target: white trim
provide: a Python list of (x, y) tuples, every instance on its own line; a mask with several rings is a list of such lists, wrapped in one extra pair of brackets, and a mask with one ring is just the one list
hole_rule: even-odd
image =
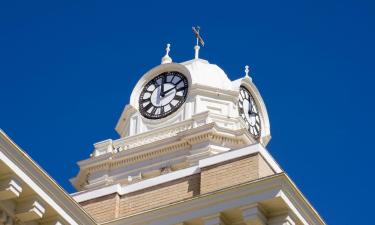
[(196, 167), (191, 167), (173, 172), (171, 173), (152, 178), (133, 184), (125, 186), (122, 187), (120, 192), (119, 193), (120, 195), (124, 195), (130, 193), (150, 187), (158, 185), (164, 183), (172, 181), (189, 176), (196, 174), (200, 172), (200, 170), (198, 166), (194, 166)]
[(283, 171), (276, 161), (274, 159), (272, 156), (262, 145), (258, 144), (259, 145), (259, 149), (261, 154), (264, 158), (265, 160), (274, 171), (276, 173), (282, 173)]
[(35, 192), (45, 201), (65, 220), (70, 224), (74, 225), (78, 225), (78, 223), (73, 219), (47, 194), (27, 175), (14, 163), (1, 151), (0, 152), (0, 160), (4, 162), (15, 174), (19, 177)]
[[(325, 225), (325, 223), (316, 211), (311, 209), (311, 205), (304, 198), (300, 198), (301, 193), (288, 178), (285, 173), (281, 173), (256, 181), (250, 182), (235, 188), (229, 188), (208, 194), (204, 194), (197, 197), (145, 211), (141, 213), (126, 217), (119, 218), (114, 220), (102, 223), (102, 225), (144, 224), (153, 225), (170, 225), (177, 224), (197, 218), (203, 217), (227, 210), (227, 209), (240, 208), (254, 206), (258, 203), (268, 200), (281, 198), (282, 204), (290, 209), (293, 217), (298, 220), (301, 218), (295, 215), (294, 209), (289, 208), (289, 204), (285, 200), (289, 199), (302, 217), (312, 225)], [(283, 208), (281, 208), (272, 212), (273, 215), (278, 215), (285, 212)], [(282, 197), (286, 190), (288, 193), (291, 188), (291, 193)], [(306, 223), (299, 223), (304, 225)]]
[(272, 157), (264, 147), (260, 144), (254, 144), (238, 150), (234, 150), (213, 156), (205, 159), (199, 160), (198, 166), (191, 167), (155, 177), (132, 184), (124, 186), (117, 184), (94, 190), (90, 190), (71, 194), (71, 195), (77, 202), (81, 202), (116, 193), (120, 195), (124, 195), (147, 188), (182, 178), (195, 174), (199, 173), (202, 168), (213, 165), (230, 160), (257, 153), (260, 153), (265, 159), (269, 166), (273, 169), (275, 173), (280, 173), (283, 171), (281, 169)]
[(298, 209), (292, 204), (290, 200), (285, 194), (283, 191), (279, 191), (281, 192), (278, 195), (278, 197), (281, 197), (283, 201), (284, 201), (286, 205), (287, 204), (289, 208), (302, 223), (304, 225), (308, 225), (311, 223), (308, 223), (305, 219), (300, 213)]
[(124, 195), (130, 193), (150, 187), (182, 178), (195, 174), (200, 172), (199, 168), (197, 166), (191, 167), (177, 171), (167, 174), (141, 181), (137, 183), (124, 186), (117, 184), (94, 190), (93, 191), (81, 192), (71, 194), (74, 200), (78, 202), (82, 202), (86, 201), (111, 194), (116, 193), (120, 195)]
[(231, 151), (211, 157), (205, 159), (199, 160), (199, 168), (202, 168), (217, 164), (223, 162), (238, 158), (249, 155), (257, 153), (260, 153), (264, 158), (269, 165), (274, 171), (275, 173), (279, 173), (283, 172), (282, 170), (267, 150), (260, 144), (254, 144), (241, 149)]
[(199, 168), (202, 168), (217, 164), (223, 162), (231, 160), (259, 152), (259, 144), (255, 144), (238, 150), (234, 150), (227, 152), (211, 157), (205, 159), (199, 160)]
[(62, 219), (72, 225), (79, 224), (95, 224), (95, 221), (81, 208), (79, 204), (75, 201), (45, 172), (18, 146), (0, 129), (0, 161), (4, 163), (17, 177), (23, 184), (25, 183), (43, 202), (43, 204), (47, 204)]
[(78, 202), (82, 202), (93, 199), (108, 195), (115, 193), (119, 193), (121, 190), (121, 185), (119, 184), (115, 184), (117, 185), (113, 185), (87, 192), (83, 191), (84, 192), (79, 192), (71, 194), (71, 196), (74, 200)]

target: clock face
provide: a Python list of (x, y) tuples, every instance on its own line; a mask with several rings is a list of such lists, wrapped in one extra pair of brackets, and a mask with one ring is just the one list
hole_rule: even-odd
[(241, 86), (240, 88), (239, 101), (239, 113), (240, 115), (244, 120), (245, 121), (249, 131), (253, 136), (253, 137), (258, 138), (260, 137), (261, 128), (261, 124), (260, 120), (259, 111), (255, 101), (253, 97), (250, 93), (245, 87)]
[(149, 119), (159, 119), (167, 116), (176, 111), (185, 101), (187, 96), (188, 88), (188, 81), (184, 75), (180, 73), (175, 71), (165, 72), (157, 76), (148, 82), (144, 87), (140, 95), (139, 100), (139, 109), (141, 114), (145, 117)]

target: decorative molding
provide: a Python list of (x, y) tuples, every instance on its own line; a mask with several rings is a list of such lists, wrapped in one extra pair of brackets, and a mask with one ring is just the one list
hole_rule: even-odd
[(203, 225), (221, 225), (222, 223), (221, 219), (221, 215), (219, 211), (218, 213), (216, 213), (206, 216), (202, 217)]
[[(59, 186), (22, 150), (0, 129), (0, 162), (5, 164), (9, 169), (13, 173), (21, 180), (23, 184), (27, 185), (32, 191), (42, 202), (34, 205), (33, 212), (34, 213), (40, 216), (43, 211), (39, 206), (48, 205), (48, 208), (52, 210), (67, 222), (72, 225), (84, 224), (86, 225), (95, 224), (94, 220)], [(22, 209), (17, 207), (18, 213), (23, 213)], [(9, 201), (2, 201), (1, 204), (4, 204)]]
[(14, 222), (13, 218), (4, 211), (0, 210), (0, 224), (5, 225), (13, 225), (14, 223)]
[[(187, 130), (177, 132), (169, 138), (164, 139), (147, 144), (125, 150), (115, 153), (109, 153), (95, 157), (79, 162), (80, 171), (76, 177), (71, 180), (72, 184), (79, 190), (91, 187), (90, 184), (86, 184), (87, 174), (99, 173), (101, 171), (112, 171), (117, 168), (119, 168), (136, 163), (163, 157), (164, 156), (176, 152), (190, 150), (192, 145), (209, 141), (213, 144), (231, 149), (237, 149), (247, 145), (250, 141), (249, 136), (246, 135), (247, 131), (243, 129), (237, 130), (232, 130), (218, 127), (215, 122), (203, 125)], [(120, 143), (126, 143), (127, 138), (121, 140), (113, 141), (113, 146), (120, 146)], [(101, 149), (107, 149), (109, 141), (100, 142)], [(138, 138), (132, 137), (133, 140), (139, 140)], [(186, 157), (190, 153), (186, 151)]]
[(115, 193), (119, 195), (123, 195), (127, 194), (147, 188), (182, 178), (196, 174), (200, 172), (199, 167), (192, 167), (180, 170), (145, 180), (137, 183), (131, 184), (124, 186), (118, 184), (102, 188), (95, 190), (80, 192), (72, 194), (73, 199), (78, 202), (82, 202), (97, 198)]
[(266, 160), (270, 160), (270, 162), (267, 161), (273, 170), (277, 173), (281, 173), (282, 171), (277, 165), (275, 161), (271, 158), (264, 156), (269, 153), (259, 143), (254, 145), (250, 146), (240, 149), (222, 153), (205, 159), (199, 160), (198, 165), (199, 166), (195, 166), (175, 171), (162, 175), (152, 178), (140, 181), (137, 183), (131, 184), (124, 186), (117, 184), (110, 186), (93, 190), (84, 191), (75, 193), (71, 195), (77, 202), (81, 202), (89, 200), (103, 196), (115, 193), (123, 195), (140, 190), (153, 186), (171, 181), (196, 174), (200, 172), (201, 168), (209, 166), (245, 156), (254, 154), (258, 153), (262, 155)]
[(285, 214), (270, 218), (268, 221), (268, 225), (295, 225), (296, 223), (288, 213), (286, 214)]
[(42, 205), (42, 201), (37, 197), (33, 197), (28, 199), (17, 203), (16, 212), (16, 218), (23, 222), (27, 222), (41, 219), (44, 215), (46, 210), (45, 211), (45, 206)]
[(56, 215), (54, 216), (52, 216), (44, 217), (42, 220), (38, 221), (38, 225), (67, 225), (66, 221), (65, 223), (64, 221), (60, 216)]
[[(160, 225), (170, 225), (193, 220), (194, 219), (219, 212), (224, 212), (228, 210), (249, 206), (253, 206), (258, 203), (264, 204), (268, 208), (273, 200), (281, 201), (282, 207), (289, 207), (284, 200), (277, 196), (284, 191), (286, 187), (295, 186), (289, 180), (285, 174), (281, 173), (246, 183), (234, 186), (210, 193), (201, 195), (196, 197), (170, 204), (127, 217), (103, 223), (103, 225), (139, 224)], [(306, 225), (326, 225), (317, 213), (309, 210), (309, 203), (298, 197), (300, 208), (297, 210), (289, 208), (293, 213), (298, 214), (303, 218), (311, 216), (307, 212), (312, 213), (314, 218), (314, 222), (308, 223), (296, 223)], [(302, 194), (296, 189), (292, 195), (298, 196)]]
[(0, 201), (7, 200), (19, 197), (22, 191), (22, 189), (21, 182), (17, 181), (19, 180), (13, 176), (8, 176), (10, 177), (6, 177), (1, 180), (0, 181)]
[(244, 222), (247, 224), (258, 225), (264, 225), (268, 224), (267, 221), (266, 217), (264, 216), (263, 212), (258, 204), (254, 204), (256, 205), (245, 206), (240, 208)]

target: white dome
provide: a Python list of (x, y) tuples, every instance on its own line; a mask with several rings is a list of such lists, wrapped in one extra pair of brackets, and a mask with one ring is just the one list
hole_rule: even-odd
[(221, 68), (214, 64), (210, 64), (208, 61), (200, 59), (194, 59), (180, 64), (184, 65), (188, 69), (191, 75), (192, 80), (192, 84), (198, 84), (215, 88), (219, 89), (232, 90), (232, 84), (228, 77), (225, 73)]

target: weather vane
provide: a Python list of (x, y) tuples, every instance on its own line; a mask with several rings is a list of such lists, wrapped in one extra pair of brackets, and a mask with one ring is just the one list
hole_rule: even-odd
[(195, 51), (195, 59), (198, 59), (199, 57), (199, 51), (200, 47), (199, 45), (200, 43), (202, 47), (204, 46), (204, 42), (201, 36), (200, 35), (200, 27), (198, 26), (194, 27), (192, 27), (193, 32), (195, 33), (196, 39), (196, 46), (194, 47)]

